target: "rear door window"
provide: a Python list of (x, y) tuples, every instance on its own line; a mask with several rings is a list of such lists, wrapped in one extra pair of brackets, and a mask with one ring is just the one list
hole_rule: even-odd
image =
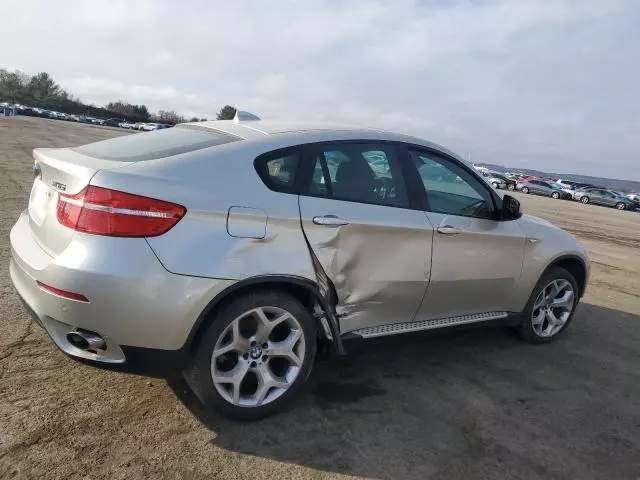
[(241, 138), (204, 127), (188, 126), (178, 126), (171, 128), (163, 129), (150, 132), (130, 134), (77, 147), (72, 150), (85, 155), (111, 161), (131, 162), (151, 160), (172, 156), (241, 140)]
[(315, 149), (313, 174), (308, 189), (310, 195), (324, 197), (353, 202), (405, 208), (410, 208), (402, 171), (395, 147), (389, 144), (370, 142), (363, 143), (347, 142), (319, 144)]

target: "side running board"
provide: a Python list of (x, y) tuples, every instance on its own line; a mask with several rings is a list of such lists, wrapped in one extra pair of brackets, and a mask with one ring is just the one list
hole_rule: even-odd
[(417, 331), (428, 330), (487, 321), (503, 319), (508, 316), (507, 312), (489, 312), (482, 313), (422, 321), (399, 323), (362, 328), (349, 333), (365, 338), (371, 338), (405, 333)]

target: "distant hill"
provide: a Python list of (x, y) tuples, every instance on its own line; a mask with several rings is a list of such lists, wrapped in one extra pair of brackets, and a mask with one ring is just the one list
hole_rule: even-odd
[(602, 187), (624, 192), (640, 192), (640, 182), (631, 180), (614, 179), (597, 177), (574, 174), (561, 174), (531, 169), (506, 167), (500, 165), (485, 163), (476, 163), (475, 165), (488, 168), (497, 172), (516, 172), (528, 175), (544, 177), (549, 177), (562, 179), (576, 182), (587, 183)]

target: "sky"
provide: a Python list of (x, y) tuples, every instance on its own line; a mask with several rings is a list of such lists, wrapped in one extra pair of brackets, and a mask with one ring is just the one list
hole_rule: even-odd
[(76, 97), (99, 106), (117, 100), (146, 105), (152, 110), (175, 110), (182, 114), (212, 117), (226, 103), (266, 118), (303, 119), (343, 122), (413, 134), (441, 144), (472, 161), (558, 172), (640, 180), (640, 2), (636, 0), (414, 0), (315, 0), (293, 1), (249, 0), (234, 2), (210, 0), (57, 0), (0, 0), (0, 16), (3, 20), (3, 36), (0, 42), (0, 66), (32, 73), (45, 71)]

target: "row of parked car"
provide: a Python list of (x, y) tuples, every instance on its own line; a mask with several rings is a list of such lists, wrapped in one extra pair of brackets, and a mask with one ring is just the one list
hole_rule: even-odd
[(616, 208), (620, 210), (640, 210), (640, 193), (625, 193), (590, 184), (570, 181), (556, 178), (528, 176), (510, 173), (503, 174), (480, 167), (476, 167), (487, 182), (497, 189), (517, 190), (527, 194), (534, 194), (546, 196), (556, 199), (572, 200), (579, 201), (585, 204), (596, 204)]
[[(76, 115), (39, 108), (20, 105), (10, 105), (15, 113), (19, 115), (31, 116), (91, 124), (108, 126), (143, 131), (151, 131), (171, 127), (172, 125), (148, 122), (142, 123), (134, 123), (118, 118), (110, 118), (106, 119), (96, 118), (84, 115)], [(2, 104), (7, 106), (9, 104)]]

